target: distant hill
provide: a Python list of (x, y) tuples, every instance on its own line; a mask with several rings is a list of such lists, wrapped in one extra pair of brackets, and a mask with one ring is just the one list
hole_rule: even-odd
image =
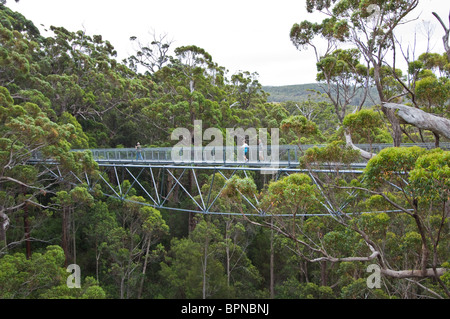
[[(300, 102), (308, 99), (309, 94), (313, 97), (316, 93), (314, 91), (318, 92), (323, 93), (325, 92), (318, 83), (311, 83), (309, 84), (290, 85), (282, 86), (264, 86), (262, 87), (264, 91), (270, 94), (268, 98), (268, 102), (284, 102), (291, 101)], [(358, 105), (362, 99), (362, 93), (354, 98), (351, 104), (354, 105)], [(369, 98), (364, 105), (369, 106), (374, 104)], [(375, 89), (371, 89), (371, 96), (377, 96)]]
[(316, 94), (310, 90), (318, 91), (324, 93), (323, 91), (317, 83), (311, 83), (309, 84), (290, 85), (282, 86), (263, 86), (264, 91), (270, 94), (268, 98), (268, 102), (275, 102), (298, 101), (302, 101), (307, 99), (309, 94), (310, 95)]

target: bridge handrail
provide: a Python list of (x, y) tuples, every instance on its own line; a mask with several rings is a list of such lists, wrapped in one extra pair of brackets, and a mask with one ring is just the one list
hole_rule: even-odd
[[(214, 162), (226, 162), (235, 159), (238, 153), (244, 150), (240, 150), (241, 146), (206, 146), (202, 147), (189, 147), (188, 149), (191, 154), (189, 162), (196, 162), (196, 154), (201, 158), (206, 158), (206, 154), (213, 156), (222, 153), (220, 160), (218, 157)], [(135, 160), (136, 158), (137, 152), (135, 148), (107, 148), (103, 149), (89, 149), (92, 153), (95, 160)], [(144, 161), (169, 162), (175, 162), (172, 159), (172, 155), (173, 147), (159, 147), (157, 148), (141, 148), (140, 152)], [(298, 162), (299, 154), (299, 150), (297, 145), (280, 145), (278, 148), (279, 160)], [(259, 147), (255, 146), (249, 146), (250, 160), (258, 158)], [(273, 147), (269, 144), (266, 148), (266, 155), (270, 155), (272, 151)], [(233, 155), (233, 159), (226, 156)], [(184, 153), (179, 153), (180, 157)], [(75, 150), (79, 152), (84, 150)], [(178, 151), (182, 151), (180, 148)]]
[[(131, 160), (136, 159), (136, 148), (104, 148), (102, 149), (89, 149), (92, 153), (95, 160)], [(219, 155), (221, 150), (223, 158), (217, 160), (217, 162), (226, 162), (225, 155), (232, 154), (237, 155), (241, 146), (213, 146), (195, 147), (193, 146), (187, 149), (191, 151), (191, 161), (196, 162), (195, 154), (214, 154), (215, 150)], [(145, 148), (140, 149), (144, 161), (173, 162), (171, 157), (174, 147), (167, 147)], [(299, 158), (301, 155), (298, 145), (278, 145), (279, 161), (285, 161), (294, 163), (298, 163)], [(394, 147), (392, 143), (377, 143), (375, 144), (354, 144), (358, 147), (367, 151), (371, 150), (375, 153), (389, 147)], [(404, 143), (401, 147), (406, 147), (417, 146), (429, 149), (434, 148), (434, 143)], [(250, 145), (250, 155), (253, 159), (258, 158), (259, 146)], [(312, 147), (325, 147), (327, 144), (309, 144), (299, 146), (303, 151)], [(267, 145), (265, 154), (270, 156), (274, 146)], [(450, 143), (439, 143), (442, 149), (450, 150)], [(82, 150), (72, 150), (75, 151), (84, 151)]]
[[(193, 146), (187, 149), (191, 151), (190, 160), (180, 162), (185, 163), (192, 163), (205, 162), (206, 154), (220, 154), (222, 152), (221, 158), (215, 158), (207, 163), (229, 163), (236, 160), (237, 155), (243, 152), (240, 146), (213, 146), (195, 147)], [(71, 151), (84, 151), (89, 150), (93, 155), (94, 160), (99, 161), (136, 161), (136, 157), (137, 153), (135, 148), (101, 148), (97, 149), (75, 149)], [(174, 163), (172, 156), (173, 147), (165, 147), (145, 148), (140, 149), (142, 156), (142, 161), (146, 162), (167, 163)], [(297, 145), (278, 145), (278, 161), (294, 165), (298, 164), (299, 158), (302, 154)], [(372, 150), (375, 154), (385, 148), (394, 146), (390, 143), (377, 143), (375, 144), (354, 144), (358, 147), (367, 151)], [(250, 145), (250, 162), (256, 162), (259, 155), (259, 146)], [(403, 143), (402, 147), (418, 146), (429, 149), (434, 148), (434, 143)], [(328, 144), (309, 144), (300, 146), (301, 150), (303, 151), (312, 147), (324, 147)], [(271, 155), (272, 150), (276, 150), (275, 146), (267, 145), (265, 155)], [(450, 143), (440, 143), (440, 148), (450, 150)], [(39, 153), (32, 156), (35, 161), (43, 160)], [(232, 154), (233, 158), (225, 156)], [(198, 154), (204, 154), (200, 157)]]

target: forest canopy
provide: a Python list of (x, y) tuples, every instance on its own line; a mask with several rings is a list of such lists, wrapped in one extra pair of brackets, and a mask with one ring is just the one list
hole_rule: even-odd
[[(317, 81), (300, 100), (271, 101), (256, 72), (242, 71), (230, 75), (205, 49), (194, 45), (175, 47), (166, 37), (154, 35), (153, 39), (129, 39), (138, 46), (134, 54), (118, 62), (116, 49), (106, 38), (83, 31), (50, 26), (51, 36), (43, 36), (31, 20), (9, 9), (3, 0), (0, 5), (0, 299), (68, 298), (72, 299), (243, 298), (315, 299), (380, 298), (450, 298), (450, 152), (442, 146), (450, 141), (450, 51), (448, 47), (449, 27), (435, 14), (444, 31), (443, 52), (422, 52), (401, 71), (387, 59), (387, 52), (401, 52), (401, 42), (395, 39), (395, 29), (417, 5), (418, 1), (305, 1), (308, 12), (326, 13), (322, 22), (301, 21), (285, 32), (298, 50), (310, 49), (317, 59)], [(178, 127), (187, 128), (193, 136), (195, 120), (225, 132), (226, 128), (280, 129), (279, 144), (319, 146), (301, 152), (297, 173), (267, 175), (238, 173), (228, 177), (215, 171), (181, 175), (188, 189), (197, 191), (193, 179), (198, 179), (200, 198), (214, 197), (214, 209), (235, 214), (190, 214), (154, 208), (143, 187), (127, 179), (120, 182), (96, 163), (89, 148), (133, 148), (139, 140), (143, 147), (172, 147), (171, 132)], [(173, 176), (160, 177), (157, 189), (172, 190), (165, 199), (178, 208), (195, 208)], [(67, 266), (73, 264), (81, 267), (81, 289), (67, 287)], [(115, 191), (128, 190), (122, 198), (107, 196), (103, 185), (83, 181), (109, 180)], [(378, 24), (368, 24), (369, 5), (379, 6)], [(379, 270), (381, 284), (374, 288), (367, 280), (373, 267)], [(315, 49), (317, 39), (328, 41), (329, 50), (320, 56)], [(142, 182), (150, 184), (152, 175), (162, 176), (163, 170), (144, 171)], [(36, 154), (58, 163), (57, 169), (43, 162), (32, 162)], [(354, 163), (365, 163), (365, 169), (352, 173), (344, 173)], [(256, 207), (269, 213), (264, 217), (247, 216)], [(392, 146), (379, 151), (371, 145), (389, 142)], [(355, 144), (371, 144), (369, 153), (358, 149)], [(430, 149), (407, 144), (428, 143)], [(334, 168), (331, 174), (320, 169), (325, 166)]]

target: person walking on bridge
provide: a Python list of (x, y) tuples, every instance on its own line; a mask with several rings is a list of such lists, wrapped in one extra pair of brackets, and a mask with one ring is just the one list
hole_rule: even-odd
[(259, 161), (262, 162), (264, 161), (264, 145), (261, 139), (258, 139), (259, 153)]
[(249, 152), (249, 146), (246, 142), (245, 139), (242, 146), (242, 147), (244, 150), (244, 158), (245, 162), (248, 162), (249, 154), (248, 156)]
[(139, 159), (143, 160), (141, 148), (141, 146), (139, 142), (138, 141), (135, 147), (136, 151), (136, 160), (140, 160)]

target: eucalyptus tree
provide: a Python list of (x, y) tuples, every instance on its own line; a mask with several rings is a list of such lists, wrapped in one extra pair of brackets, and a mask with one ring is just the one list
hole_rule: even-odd
[(367, 67), (360, 63), (360, 52), (356, 49), (337, 49), (332, 52), (328, 53), (321, 57), (317, 63), (318, 72), (317, 77), (318, 82), (325, 82), (326, 87), (325, 90), (328, 97), (331, 101), (335, 109), (336, 116), (341, 124), (349, 109), (350, 103), (359, 92), (363, 90), (363, 97), (356, 109), (360, 111), (366, 100), (369, 89), (368, 83), (369, 79), (369, 75)]
[(154, 31), (151, 35), (152, 38), (150, 43), (143, 43), (135, 36), (130, 37), (130, 41), (137, 44), (138, 47), (135, 49), (136, 53), (128, 58), (126, 61), (130, 67), (137, 72), (139, 71), (139, 66), (144, 67), (146, 72), (153, 74), (159, 70), (165, 65), (169, 63), (172, 57), (168, 54), (173, 41), (168, 39), (168, 34), (162, 34), (157, 36)]
[[(448, 208), (444, 199), (446, 191), (441, 190), (448, 181), (447, 174), (448, 166), (443, 162), (449, 153), (441, 150), (428, 151), (417, 147), (411, 148), (390, 148), (382, 151), (370, 160), (363, 175), (357, 180), (345, 182), (342, 177), (333, 181), (326, 178), (325, 174), (311, 173), (322, 188), (327, 203), (332, 203), (342, 217), (336, 218), (339, 223), (362, 238), (372, 253), (368, 260), (378, 261), (382, 273), (387, 278), (404, 279), (413, 281), (422, 279), (428, 292), (434, 297), (448, 296), (448, 283), (444, 279), (448, 271), (445, 262), (449, 252), (437, 249), (447, 245), (448, 237)], [(366, 209), (373, 211), (381, 211), (377, 214), (356, 214)], [(311, 157), (308, 162), (319, 162), (319, 158)], [(410, 291), (405, 293), (410, 296), (414, 294)], [(439, 181), (433, 180), (439, 175)], [(433, 286), (433, 282), (437, 282), (438, 286)]]
[(427, 112), (439, 115), (445, 117), (449, 116), (448, 102), (450, 98), (450, 86), (449, 82), (450, 70), (450, 62), (447, 58), (446, 53), (442, 54), (427, 52), (420, 55), (416, 61), (412, 61), (409, 66), (409, 70), (413, 83), (411, 88), (415, 94), (415, 101), (421, 108)]
[[(118, 292), (119, 299), (142, 298), (144, 290), (144, 284), (147, 277), (147, 271), (150, 264), (158, 260), (159, 256), (163, 253), (163, 248), (159, 244), (163, 235), (168, 233), (169, 229), (160, 212), (152, 207), (147, 206), (144, 198), (135, 195), (135, 189), (130, 189), (125, 201), (113, 200), (109, 203), (108, 207), (110, 211), (115, 212), (116, 218), (116, 226), (110, 230), (110, 237), (105, 242), (104, 248), (111, 261), (109, 265), (109, 273), (116, 283)], [(130, 183), (126, 180), (122, 186), (130, 188)]]
[(40, 35), (39, 31), (32, 22), (19, 13), (14, 12), (0, 3), (0, 34), (2, 45), (0, 52), (0, 71), (2, 75), (0, 81), (0, 85), (6, 87), (10, 90), (11, 94), (16, 95), (18, 90), (23, 89), (35, 79), (39, 72), (37, 58), (43, 38)]
[[(424, 290), (431, 297), (445, 298), (449, 296), (448, 277), (448, 243), (448, 217), (450, 212), (448, 202), (448, 153), (439, 149), (428, 151), (418, 147), (385, 149), (370, 160), (363, 174), (356, 175), (340, 173), (340, 168), (334, 174), (312, 169), (321, 163), (354, 162), (355, 150), (349, 149), (344, 153), (337, 145), (330, 145), (325, 148), (309, 149), (302, 160), (302, 167), (309, 168), (308, 174), (294, 174), (271, 183), (260, 193), (251, 179), (235, 178), (228, 180), (223, 195), (231, 199), (244, 215), (249, 210), (238, 204), (243, 202), (241, 195), (251, 198), (256, 195), (260, 200), (253, 204), (273, 216), (271, 220), (245, 217), (250, 223), (272, 229), (290, 240), (291, 251), (310, 263), (338, 265), (351, 264), (377, 264), (384, 279), (401, 290), (400, 296), (415, 296), (414, 289), (401, 287), (402, 280), (408, 280)], [(322, 284), (327, 284), (327, 270), (322, 268)], [(341, 282), (340, 287), (348, 286), (343, 294), (351, 293), (349, 283)], [(356, 278), (364, 279), (364, 271), (360, 269)], [(361, 283), (354, 282), (355, 287)]]
[(56, 193), (56, 194), (51, 200), (60, 207), (62, 225), (61, 248), (62, 246), (65, 256), (65, 266), (71, 263), (77, 264), (77, 242), (76, 244), (77, 233), (79, 226), (79, 221), (81, 218), (77, 215), (84, 215), (87, 207), (92, 206), (94, 201), (94, 199), (85, 187), (81, 187), (77, 186), (69, 191), (62, 190)]
[(222, 237), (216, 225), (210, 221), (205, 220), (201, 220), (190, 234), (188, 238), (173, 238), (171, 242), (171, 247), (161, 265), (161, 269), (160, 273), (164, 281), (168, 284), (166, 294), (167, 298), (195, 298), (199, 299), (214, 298), (225, 298), (230, 296), (231, 288), (227, 284), (227, 278), (224, 266), (220, 257), (222, 250)]
[[(70, 152), (72, 140), (76, 140), (76, 135), (75, 127), (70, 124), (59, 124), (50, 120), (47, 115), (35, 104), (27, 102), (22, 105), (16, 105), (6, 88), (0, 88), (1, 111), (0, 124), (1, 147), (0, 158), (0, 191), (4, 200), (0, 212), (1, 219), (0, 237), (3, 250), (6, 246), (6, 230), (11, 221), (10, 214), (20, 212), (28, 207), (36, 207), (41, 210), (56, 207), (48, 206), (48, 196), (55, 194), (55, 187), (76, 181), (75, 175), (82, 173), (95, 174), (96, 170), (96, 165), (90, 153), (80, 152)], [(35, 164), (29, 164), (37, 155), (39, 159), (50, 159), (59, 163), (58, 173), (53, 172), (52, 166), (39, 161)]]
[(236, 98), (237, 107), (241, 109), (247, 109), (252, 106), (256, 104), (265, 103), (267, 99), (267, 93), (264, 92), (261, 85), (258, 80), (258, 73), (251, 73), (247, 71), (243, 72), (242, 71), (236, 73), (231, 76), (230, 83), (231, 94)]
[[(321, 59), (314, 38), (321, 36), (328, 41), (329, 47), (333, 48), (340, 43), (353, 45), (361, 54), (372, 73), (371, 77), (377, 89), (382, 110), (391, 124), (391, 133), (395, 147), (400, 145), (402, 137), (400, 121), (404, 121), (419, 128), (431, 130), (437, 134), (449, 137), (450, 133), (448, 120), (437, 118), (433, 115), (402, 104), (393, 103), (399, 96), (408, 95), (411, 91), (401, 92), (396, 95), (388, 97), (383, 89), (383, 80), (382, 69), (388, 65), (387, 54), (396, 50), (396, 43), (394, 39), (394, 34), (398, 26), (405, 23), (418, 4), (418, 0), (390, 1), (363, 1), (359, 2), (339, 1), (325, 1), (307, 0), (306, 6), (309, 13), (316, 12), (322, 13), (327, 17), (319, 23), (313, 23), (306, 20), (293, 26), (291, 30), (291, 39), (295, 46), (300, 49), (310, 46), (315, 49), (317, 60)], [(401, 83), (401, 79), (396, 75), (395, 60), (389, 70), (392, 76)], [(423, 121), (417, 121), (418, 116), (423, 117)]]
[(50, 245), (42, 252), (37, 252), (33, 253), (32, 258), (27, 259), (24, 253), (18, 253), (5, 256), (0, 259), (0, 281), (2, 284), (0, 287), (0, 297), (6, 299), (54, 299), (58, 298), (65, 299), (102, 299), (106, 298), (106, 292), (90, 277), (85, 277), (81, 284), (81, 289), (72, 289), (68, 287), (67, 282), (68, 274), (64, 266), (64, 253), (60, 246)]
[(194, 120), (202, 120), (205, 126), (214, 127), (221, 123), (220, 103), (225, 95), (223, 88), (223, 80), (220, 75), (223, 71), (213, 62), (212, 58), (204, 49), (194, 46), (187, 46), (175, 48), (176, 59), (172, 59), (170, 63), (154, 73), (153, 77), (158, 87), (158, 93), (157, 98), (149, 102), (143, 110), (144, 116), (158, 120), (153, 122), (157, 131), (165, 132), (165, 136), (161, 135), (161, 141), (170, 143), (170, 134), (175, 128), (180, 127), (186, 128), (193, 134)]
[(303, 144), (308, 144), (312, 141), (316, 141), (321, 139), (322, 135), (317, 126), (315, 122), (309, 120), (302, 115), (293, 115), (295, 116), (290, 116), (281, 121), (280, 125), (281, 131), (286, 135), (286, 139), (291, 138), (294, 140), (289, 142), (297, 144), (299, 148), (301, 153), (303, 152), (301, 146)]
[(367, 143), (369, 143), (370, 147), (369, 153), (372, 153), (372, 145), (375, 133), (382, 125), (382, 119), (376, 111), (370, 110), (365, 109), (355, 113), (349, 114), (344, 118), (343, 125), (353, 133), (359, 133), (366, 138)]

